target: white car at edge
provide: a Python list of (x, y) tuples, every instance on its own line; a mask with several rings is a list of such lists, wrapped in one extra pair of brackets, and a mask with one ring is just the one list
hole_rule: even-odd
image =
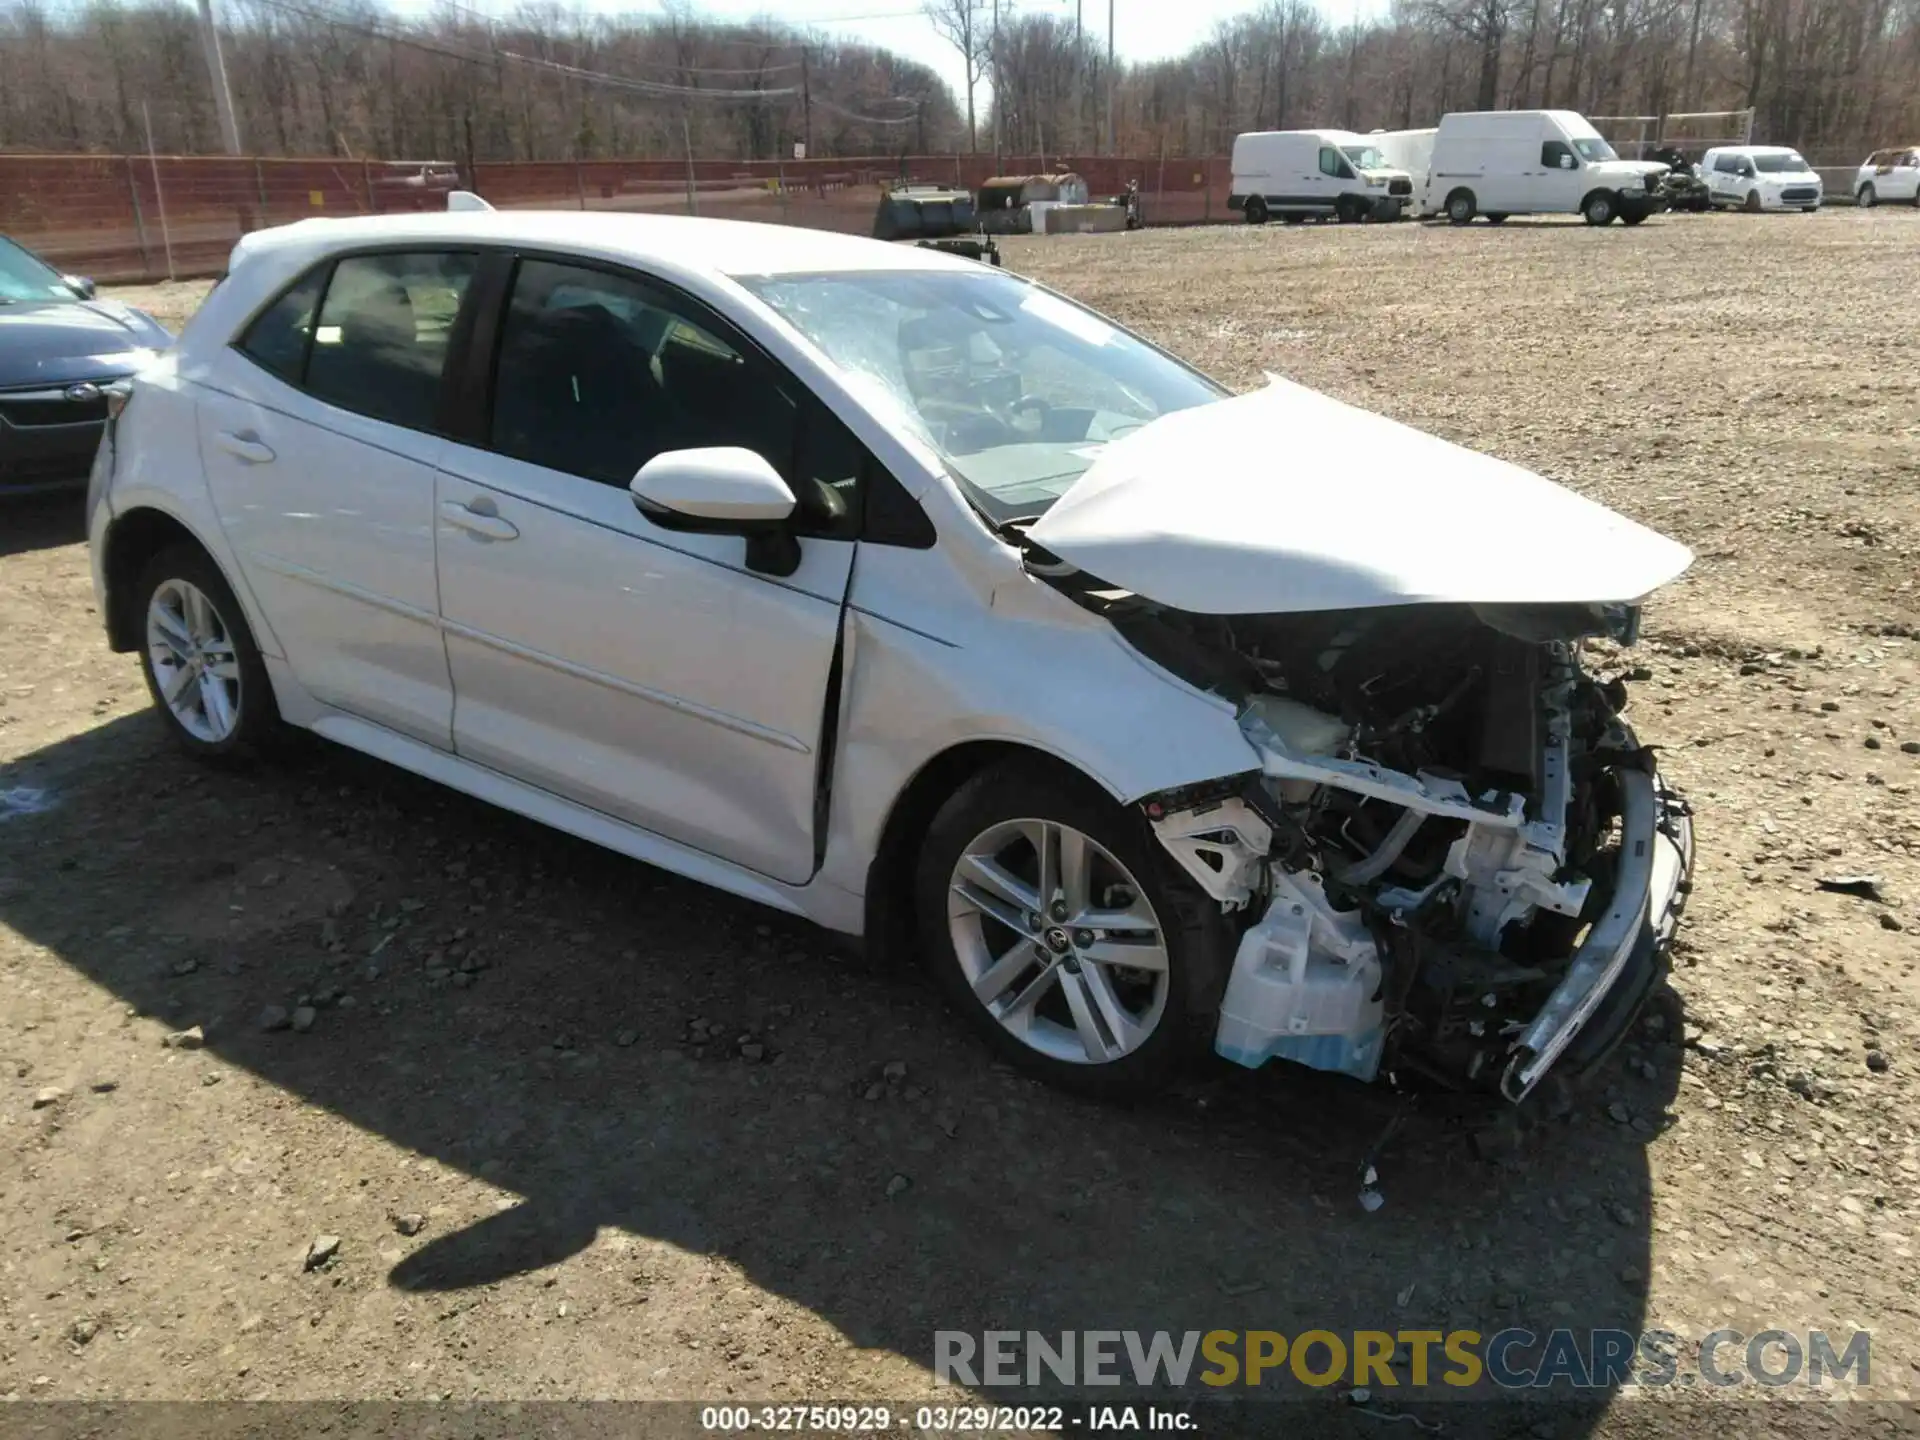
[(1905, 203), (1920, 206), (1920, 146), (1897, 146), (1877, 151), (1861, 164), (1856, 173), (1854, 187), (1855, 202), (1865, 209), (1884, 203)]
[(259, 752), (296, 726), (637, 858), (923, 960), (991, 1044), (1045, 1078), (1103, 1096), (1147, 1093), (1207, 1048), (1249, 1066), (1280, 1058), (1373, 1081), (1525, 1097), (1550, 1069), (1587, 1070), (1624, 1031), (1662, 971), (1691, 860), (1690, 822), (1621, 717), (1624, 689), (1582, 671), (1582, 637), (1635, 638), (1640, 601), (1690, 563), (1687, 549), (1541, 478), (1281, 381), (1240, 398), (1100, 316), (1006, 272), (918, 249), (803, 230), (694, 219), (467, 212), (303, 223), (250, 235), (174, 349), (139, 376), (103, 440), (88, 499), (94, 579), (113, 648), (138, 653), (164, 725), (196, 755)]

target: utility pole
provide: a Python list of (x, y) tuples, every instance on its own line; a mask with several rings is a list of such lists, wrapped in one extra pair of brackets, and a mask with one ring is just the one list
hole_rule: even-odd
[(802, 56), (803, 140), (805, 158), (811, 159), (813, 154), (812, 143), (811, 120), (810, 73), (810, 51), (808, 46), (802, 45)]
[(224, 148), (229, 155), (241, 155), (242, 147), (213, 12), (211, 0), (199, 0), (201, 37)]
[(1114, 25), (1115, 0), (1109, 0), (1107, 99), (1107, 154), (1112, 155), (1117, 153), (1115, 121), (1115, 58)]
[(1001, 166), (1003, 97), (1000, 42), (1000, 0), (993, 0), (992, 25), (990, 40), (994, 120), (994, 138), (995, 168), (997, 173)]

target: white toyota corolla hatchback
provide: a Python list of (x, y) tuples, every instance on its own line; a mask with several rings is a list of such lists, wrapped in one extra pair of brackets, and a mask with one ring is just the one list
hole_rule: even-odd
[(299, 727), (639, 859), (919, 958), (1000, 1052), (1051, 1080), (1105, 1096), (1142, 1095), (1208, 1048), (1250, 1067), (1278, 1058), (1375, 1082), (1525, 1097), (1550, 1068), (1588, 1069), (1625, 1029), (1661, 973), (1691, 861), (1690, 823), (1621, 717), (1623, 686), (1582, 671), (1586, 637), (1634, 638), (1641, 599), (1688, 566), (1685, 548), (1541, 478), (1282, 381), (1239, 397), (1118, 325), (1012, 273), (926, 250), (789, 228), (680, 218), (470, 212), (303, 223), (249, 235), (175, 348), (138, 377), (101, 446), (89, 499), (93, 573), (113, 648), (139, 654), (161, 718), (187, 750), (212, 758), (269, 746), (280, 727)]

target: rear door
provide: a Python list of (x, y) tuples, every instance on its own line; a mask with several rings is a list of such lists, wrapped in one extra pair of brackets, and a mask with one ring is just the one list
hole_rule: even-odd
[[(504, 276), (496, 356), (474, 367), (494, 383), (470, 434), (444, 451), (437, 481), (440, 604), (456, 699), (452, 732), (459, 755), (626, 822), (793, 884), (814, 871), (814, 810), (827, 696), (857, 535), (861, 449), (816, 400), (703, 303), (634, 272), (529, 255)], [(846, 515), (802, 524), (799, 568), (784, 576), (754, 570), (743, 538), (666, 530), (637, 510), (627, 484), (645, 461), (669, 449), (740, 445), (763, 454), (800, 492), (816, 479), (842, 496)]]
[(217, 515), (297, 679), (318, 701), (442, 748), (451, 746), (452, 692), (439, 628), (434, 545), (434, 472), (446, 443), (439, 433), (446, 359), (478, 256), (471, 252), (414, 250), (343, 257), (310, 271), (257, 316), (239, 338), (195, 376), (201, 453)]
[(1890, 197), (1905, 201), (1913, 201), (1920, 196), (1920, 150), (1908, 150), (1893, 157), (1894, 164), (1886, 177), (1891, 184)]

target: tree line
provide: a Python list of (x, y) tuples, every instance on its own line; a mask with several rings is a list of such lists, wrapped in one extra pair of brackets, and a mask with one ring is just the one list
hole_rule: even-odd
[[(790, 156), (798, 143), (814, 156), (1001, 151), (1011, 154), (1219, 155), (1241, 130), (1331, 125), (1361, 130), (1426, 126), (1451, 109), (1558, 107), (1607, 116), (1754, 109), (1756, 140), (1848, 155), (1920, 136), (1920, 0), (1400, 0), (1380, 19), (1336, 26), (1308, 0), (1259, 0), (1176, 60), (1108, 65), (1105, 34), (1002, 0), (996, 27), (990, 0), (926, 0), (928, 22), (950, 42), (978, 92), (957, 96), (932, 69), (873, 45), (772, 22), (716, 23), (682, 0), (655, 16), (597, 16), (536, 0), (499, 19), (445, 0), (426, 19), (403, 22), (371, 0), (222, 0), (220, 34), (244, 146), (250, 153), (470, 161), (701, 156), (745, 160)], [(49, 4), (49, 0), (0, 0), (0, 151), (144, 151), (179, 153), (218, 152), (220, 134), (194, 9), (165, 0)]]
[[(1606, 118), (1752, 109), (1754, 142), (1783, 144), (1852, 160), (1875, 148), (1920, 140), (1920, 0), (1397, 0), (1383, 19), (1336, 26), (1308, 0), (1265, 0), (1215, 27), (1205, 40), (1180, 59), (1116, 67), (1113, 106), (1118, 149), (1138, 156), (1223, 154), (1242, 130), (1331, 126), (1359, 130), (1429, 127), (1448, 111), (1560, 107)], [(1073, 21), (1026, 13), (1007, 20), (1004, 0), (998, 48), (988, 45), (982, 68), (1001, 73), (1003, 143), (1021, 152), (1091, 152), (1106, 133), (1104, 36), (1077, 34)], [(929, 0), (949, 36), (954, 15), (983, 9), (988, 0)], [(1731, 138), (1704, 121), (1694, 132)]]
[[(596, 16), (541, 0), (500, 20), (445, 2), (424, 21), (402, 22), (370, 0), (219, 0), (220, 39), (243, 148), (249, 153), (451, 161), (556, 161), (646, 157), (770, 159), (803, 144), (812, 155), (869, 155), (951, 148), (960, 130), (955, 98), (935, 71), (878, 47), (774, 24), (719, 24), (675, 4), (660, 16)], [(0, 0), (0, 151), (146, 151), (148, 120), (160, 153), (218, 153), (222, 139), (195, 9), (166, 0), (131, 0), (52, 8), (43, 0)]]

